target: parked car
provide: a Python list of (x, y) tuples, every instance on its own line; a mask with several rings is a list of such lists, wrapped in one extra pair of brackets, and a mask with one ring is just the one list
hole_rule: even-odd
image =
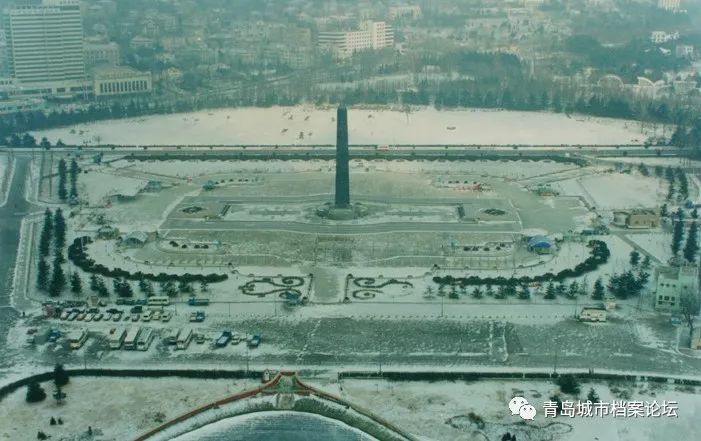
[(141, 316), (137, 313), (132, 313), (131, 316), (131, 321), (133, 322), (137, 322)]
[(231, 343), (232, 345), (236, 345), (240, 343), (242, 338), (241, 335), (235, 332), (232, 334)]
[(205, 313), (202, 311), (195, 311), (190, 314), (189, 319), (190, 322), (203, 322), (205, 319)]
[(98, 321), (102, 320), (103, 316), (103, 313), (97, 312), (93, 317), (93, 321)]
[(53, 343), (57, 341), (62, 335), (61, 331), (57, 329), (51, 329), (48, 334), (47, 337), (47, 341), (51, 343)]
[(161, 317), (161, 311), (155, 310), (157, 311), (154, 311), (152, 316), (152, 320), (157, 321), (159, 321)]
[(120, 311), (116, 311), (118, 312), (114, 312), (113, 315), (112, 319), (115, 323), (116, 322), (120, 321), (122, 317), (122, 312)]
[(204, 344), (206, 340), (205, 336), (203, 333), (199, 333), (195, 336), (195, 340), (197, 344)]
[(252, 336), (252, 338), (248, 342), (248, 346), (251, 348), (255, 348), (259, 346), (262, 340), (262, 338), (260, 334), (256, 334)]
[(161, 321), (164, 322), (169, 322), (173, 315), (174, 314), (170, 311), (164, 311), (161, 315)]
[(81, 312), (77, 315), (76, 320), (81, 321), (83, 321), (88, 313), (84, 312), (85, 311)]
[(66, 320), (70, 314), (72, 312), (68, 310), (63, 310), (59, 317), (61, 321), (62, 320)]
[(146, 311), (141, 314), (141, 318), (143, 322), (150, 322), (152, 318), (153, 314), (153, 311), (147, 310), (149, 311)]
[(227, 345), (228, 345), (231, 340), (232, 336), (232, 332), (228, 330), (224, 330), (221, 335), (219, 336), (215, 342), (216, 347), (223, 347)]
[(67, 320), (70, 321), (75, 321), (79, 313), (75, 311), (73, 311), (68, 315)]
[(105, 312), (103, 316), (103, 320), (106, 321), (110, 321), (112, 317), (112, 313), (110, 312)]

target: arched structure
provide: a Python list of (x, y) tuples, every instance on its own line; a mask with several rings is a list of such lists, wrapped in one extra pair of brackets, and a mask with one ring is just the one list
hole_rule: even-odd
[(308, 413), (320, 415), (337, 420), (377, 439), (389, 441), (418, 441), (418, 439), (379, 417), (334, 395), (325, 392), (303, 383), (294, 371), (283, 371), (278, 373), (269, 381), (258, 387), (231, 396), (200, 407), (162, 424), (135, 439), (135, 441), (155, 441), (168, 440), (224, 419), (255, 412), (275, 411), (280, 410)]

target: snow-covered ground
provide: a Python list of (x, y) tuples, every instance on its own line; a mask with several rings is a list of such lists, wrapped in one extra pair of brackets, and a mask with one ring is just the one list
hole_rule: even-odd
[(580, 196), (599, 209), (613, 209), (650, 208), (660, 206), (664, 201), (666, 193), (666, 185), (658, 178), (646, 177), (636, 173), (617, 173), (600, 173), (580, 178), (564, 180), (555, 184), (562, 195)]
[[(484, 160), (464, 161), (390, 160), (367, 160), (353, 159), (350, 163), (352, 173), (367, 169), (380, 172), (407, 173), (432, 173), (438, 176), (447, 175), (446, 180), (456, 175), (487, 176), (501, 177), (515, 179), (578, 169), (579, 167), (571, 163), (563, 163), (546, 160), (535, 162), (527, 160), (519, 161), (508, 160), (492, 161)], [(150, 173), (181, 178), (187, 178), (227, 174), (238, 175), (242, 173), (248, 173), (258, 177), (265, 173), (285, 173), (315, 171), (334, 171), (335, 161), (317, 160), (297, 160), (277, 161), (271, 160), (221, 161), (203, 161), (199, 160), (187, 161), (176, 160), (158, 161), (138, 161), (116, 160), (109, 165), (114, 169), (126, 169), (136, 172)]]
[[(17, 441), (36, 440), (37, 431), (41, 430), (54, 439), (73, 440), (76, 435), (85, 435), (90, 425), (96, 435), (100, 433), (104, 436), (96, 439), (123, 441), (133, 438), (164, 421), (171, 419), (194, 408), (256, 385), (252, 380), (236, 380), (216, 381), (183, 379), (91, 378), (76, 377), (63, 389), (67, 396), (64, 404), (58, 405), (52, 397), (53, 384), (49, 382), (42, 384), (49, 397), (41, 403), (29, 404), (25, 402), (26, 388), (22, 388), (4, 399), (0, 406), (0, 439)], [(49, 426), (50, 417), (62, 418), (64, 425)]]
[[(701, 410), (701, 396), (694, 387), (683, 388), (663, 384), (635, 383), (583, 383), (579, 397), (561, 394), (561, 399), (572, 401), (585, 400), (590, 388), (594, 388), (604, 404), (614, 400), (676, 402), (679, 417), (569, 417), (545, 418), (543, 403), (559, 389), (548, 381), (499, 380), (483, 380), (471, 382), (423, 382), (419, 381), (393, 382), (375, 379), (363, 380), (344, 380), (304, 379), (313, 386), (339, 396), (353, 404), (366, 409), (422, 439), (434, 441), (498, 441), (506, 431), (516, 435), (519, 441), (658, 441), (664, 439), (683, 441), (696, 439), (697, 416)], [(37, 431), (42, 430), (56, 439), (75, 440), (86, 433), (88, 426), (103, 440), (128, 440), (159, 424), (201, 405), (256, 386), (255, 380), (124, 379), (77, 377), (63, 390), (67, 393), (66, 403), (58, 406), (50, 396), (43, 402), (29, 405), (24, 400), (26, 389), (22, 388), (5, 399), (0, 407), (0, 438), (15, 441), (35, 440)], [(508, 403), (513, 396), (524, 396), (537, 410), (534, 422), (523, 423), (518, 416), (512, 416), (508, 408)], [(51, 416), (62, 419), (63, 425), (49, 426)], [(204, 432), (216, 432), (220, 425), (215, 424)], [(52, 385), (46, 382), (43, 387), (51, 394)]]
[(671, 249), (672, 237), (671, 233), (657, 232), (653, 232), (648, 234), (630, 234), (626, 236), (639, 246), (663, 263), (666, 263), (673, 257)]
[(2, 206), (6, 200), (6, 190), (5, 185), (9, 183), (10, 175), (12, 170), (8, 167), (9, 163), (9, 159), (6, 154), (0, 154), (0, 206)]
[[(558, 390), (552, 383), (517, 381), (438, 382), (434, 383), (414, 382), (393, 383), (381, 380), (343, 380), (339, 394), (347, 400), (368, 408), (408, 431), (437, 440), (479, 440), (497, 441), (508, 431), (516, 435), (518, 440), (535, 441), (631, 441), (688, 440), (696, 439), (696, 416), (701, 410), (701, 396), (691, 388), (689, 392), (676, 390), (669, 386), (638, 384), (634, 386), (622, 384), (617, 386), (633, 395), (629, 400), (650, 401), (676, 400), (679, 407), (678, 418), (662, 417), (652, 418), (574, 417), (543, 418), (543, 402)], [(508, 409), (508, 400), (517, 395), (525, 397), (539, 412), (532, 423), (523, 424), (518, 416), (512, 416)], [(583, 394), (578, 398), (584, 400), (590, 387), (595, 389), (604, 403), (619, 399), (606, 384), (582, 384)], [(485, 426), (482, 430), (470, 423), (467, 415), (471, 412), (483, 418)], [(577, 400), (564, 394), (561, 399)], [(557, 423), (547, 428), (547, 423)]]
[[(643, 143), (649, 134), (640, 132), (640, 126), (632, 121), (577, 116), (572, 118), (560, 113), (496, 111), (482, 109), (439, 111), (432, 108), (416, 108), (410, 113), (385, 109), (349, 109), (350, 140), (352, 144), (422, 144), (429, 145), (452, 144), (544, 144), (548, 145), (571, 144), (593, 145)], [(98, 122), (36, 132), (35, 137), (46, 137), (54, 143), (59, 138), (70, 144), (96, 143), (97, 138), (103, 144), (146, 145), (192, 145), (335, 144), (335, 108), (293, 107), (249, 108), (226, 109)]]

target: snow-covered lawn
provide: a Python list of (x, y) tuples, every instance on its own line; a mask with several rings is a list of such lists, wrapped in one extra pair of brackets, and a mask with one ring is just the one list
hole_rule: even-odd
[[(352, 403), (368, 410), (422, 439), (433, 441), (473, 440), (498, 440), (506, 431), (516, 434), (518, 440), (537, 441), (657, 441), (664, 439), (684, 441), (696, 439), (696, 420), (701, 408), (701, 397), (694, 388), (682, 389), (671, 385), (640, 383), (584, 383), (579, 397), (561, 394), (562, 400), (585, 400), (589, 388), (594, 388), (604, 403), (622, 399), (621, 393), (629, 394), (625, 401), (676, 401), (678, 408), (678, 417), (619, 418), (607, 417), (570, 417), (545, 418), (543, 403), (559, 390), (554, 384), (546, 381), (494, 380), (439, 382), (368, 380), (302, 379), (311, 385), (339, 396)], [(0, 407), (0, 438), (15, 441), (35, 440), (37, 431), (42, 430), (56, 439), (74, 440), (85, 433), (90, 425), (99, 439), (120, 441), (131, 439), (162, 421), (171, 419), (198, 406), (256, 386), (255, 380), (120, 379), (110, 378), (74, 377), (65, 389), (67, 397), (65, 404), (58, 406), (50, 396), (43, 403), (27, 404), (24, 400), (26, 389), (20, 389), (5, 399)], [(523, 396), (536, 408), (537, 414), (534, 421), (526, 424), (508, 411), (508, 401), (515, 396)], [(63, 425), (49, 426), (51, 416), (62, 419)], [(53, 385), (46, 383), (43, 387), (51, 394)]]
[[(663, 417), (653, 418), (574, 417), (543, 418), (543, 402), (557, 391), (557, 386), (547, 382), (506, 381), (448, 382), (389, 382), (382, 380), (345, 380), (341, 383), (342, 391), (337, 391), (343, 398), (370, 409), (404, 429), (432, 440), (498, 440), (507, 431), (517, 435), (517, 440), (538, 441), (632, 441), (689, 440), (696, 439), (696, 420), (701, 408), (701, 395), (695, 392), (679, 391), (670, 386), (641, 384), (635, 385), (620, 384), (619, 388), (632, 394), (630, 400), (651, 401), (676, 400), (679, 407), (678, 418)], [(523, 424), (518, 416), (512, 416), (508, 409), (508, 400), (517, 395), (525, 397), (538, 411), (533, 423)], [(606, 384), (582, 384), (582, 393), (579, 399), (585, 400), (590, 386), (595, 389), (604, 403), (619, 399)], [(467, 416), (471, 411), (483, 418), (486, 427), (480, 430)], [(472, 431), (480, 432), (490, 437), (485, 439)], [(335, 384), (321, 387), (328, 389), (339, 387)], [(575, 400), (572, 396), (563, 395), (562, 399)], [(547, 424), (554, 421), (555, 425), (545, 428)]]
[(626, 236), (635, 243), (660, 261), (664, 264), (668, 262), (672, 257), (671, 245), (672, 241), (672, 237), (671, 233), (657, 232), (646, 234), (630, 234)]
[[(544, 144), (548, 145), (571, 144), (592, 145), (642, 143), (649, 134), (640, 132), (639, 125), (631, 121), (597, 118), (540, 112), (495, 111), (483, 109), (439, 111), (432, 108), (416, 108), (410, 113), (387, 109), (360, 109), (350, 108), (349, 113), (350, 143), (355, 144), (418, 144), (432, 145), (451, 144)], [(293, 107), (249, 108), (226, 109), (98, 122), (36, 132), (36, 138), (46, 136), (52, 143), (60, 138), (69, 144), (95, 143), (97, 138), (104, 144), (147, 145), (190, 145), (335, 144), (335, 108)]]
[(582, 196), (590, 203), (600, 209), (615, 209), (648, 208), (657, 207), (663, 203), (666, 195), (666, 186), (661, 179), (653, 177), (645, 177), (636, 173), (629, 174), (621, 173), (607, 173), (562, 181), (556, 184), (562, 195)]
[[(64, 389), (67, 396), (64, 404), (58, 405), (52, 397), (53, 384), (49, 382), (42, 384), (49, 397), (41, 403), (29, 404), (25, 402), (26, 388), (22, 388), (0, 402), (0, 439), (17, 441), (36, 440), (37, 431), (41, 430), (54, 439), (69, 439), (86, 433), (90, 425), (95, 433), (104, 435), (98, 439), (121, 441), (132, 439), (145, 431), (196, 407), (226, 396), (256, 386), (252, 380), (220, 380), (160, 379), (74, 377)], [(49, 426), (50, 417), (62, 418), (64, 425)]]

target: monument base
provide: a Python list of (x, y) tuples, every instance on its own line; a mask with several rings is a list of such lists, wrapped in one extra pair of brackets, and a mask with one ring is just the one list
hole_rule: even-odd
[(354, 203), (344, 208), (336, 207), (328, 203), (316, 210), (316, 214), (321, 217), (332, 220), (340, 220), (340, 221), (357, 219), (366, 216), (368, 213), (368, 208), (359, 203)]

